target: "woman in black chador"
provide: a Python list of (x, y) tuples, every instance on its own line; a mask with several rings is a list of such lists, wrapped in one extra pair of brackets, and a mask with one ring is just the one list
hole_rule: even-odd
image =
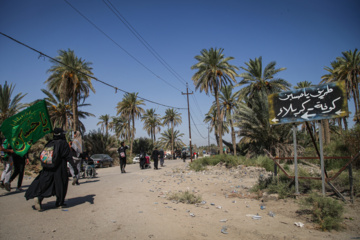
[(72, 165), (76, 175), (78, 171), (73, 161), (71, 151), (69, 145), (66, 140), (63, 130), (60, 128), (55, 128), (53, 132), (53, 140), (49, 141), (45, 146), (53, 145), (53, 154), (54, 166), (48, 167), (43, 164), (43, 168), (38, 175), (31, 184), (25, 194), (26, 201), (27, 200), (35, 198), (35, 209), (41, 211), (41, 205), (43, 198), (50, 197), (56, 195), (56, 207), (66, 207), (66, 204), (64, 203), (67, 190), (68, 186), (68, 182), (67, 161)]

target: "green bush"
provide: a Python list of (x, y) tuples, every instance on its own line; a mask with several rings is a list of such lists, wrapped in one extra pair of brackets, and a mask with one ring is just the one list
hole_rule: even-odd
[(266, 169), (266, 171), (274, 171), (274, 161), (272, 160), (268, 157), (264, 155), (262, 155), (258, 156), (255, 160), (255, 162), (254, 160), (256, 166), (262, 167)]
[(315, 223), (319, 224), (319, 227), (323, 230), (339, 230), (341, 225), (342, 219), (342, 215), (344, 211), (344, 207), (343, 204), (338, 202), (338, 201), (328, 197), (324, 197), (313, 192), (310, 196), (304, 199), (300, 203), (303, 209), (310, 207), (311, 209), (312, 219)]
[(215, 155), (215, 156), (200, 158), (195, 160), (189, 164), (190, 169), (196, 171), (201, 171), (206, 170), (207, 165), (208, 166), (214, 166), (221, 162), (222, 163), (228, 168), (237, 167), (237, 166), (242, 164), (241, 158), (240, 157), (236, 157), (229, 155)]
[(174, 193), (169, 196), (168, 199), (188, 204), (193, 204), (200, 203), (202, 200), (201, 196), (199, 196), (189, 192), (190, 191), (186, 191), (184, 192)]
[(253, 186), (254, 187), (249, 190), (252, 192), (257, 192), (262, 190), (266, 190), (269, 194), (276, 193), (278, 194), (280, 199), (282, 199), (288, 197), (294, 193), (295, 192), (294, 187), (289, 186), (291, 182), (291, 181), (288, 177), (283, 174), (279, 174), (279, 178), (277, 179), (271, 176), (267, 178), (260, 176), (257, 184)]

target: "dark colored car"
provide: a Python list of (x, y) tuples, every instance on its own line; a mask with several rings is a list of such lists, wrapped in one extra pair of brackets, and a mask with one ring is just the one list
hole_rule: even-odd
[(94, 162), (95, 167), (99, 167), (101, 168), (107, 166), (112, 167), (113, 163), (113, 160), (109, 155), (105, 154), (95, 154), (90, 157)]

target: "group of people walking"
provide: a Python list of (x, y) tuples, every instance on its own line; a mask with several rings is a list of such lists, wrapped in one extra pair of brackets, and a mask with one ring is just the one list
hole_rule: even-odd
[[(160, 166), (164, 168), (164, 157), (165, 155), (163, 149), (160, 150), (160, 152), (156, 146), (151, 155), (151, 158), (154, 162), (154, 170), (158, 170), (158, 163), (160, 159)], [(117, 151), (119, 155), (120, 163), (120, 167), (121, 173), (126, 173), (125, 169), (126, 165), (126, 155), (127, 157), (126, 150), (130, 148), (123, 143), (125, 142), (121, 142), (121, 146), (119, 147)], [(147, 169), (150, 164), (149, 158), (146, 154), (145, 149), (141, 148), (139, 157), (140, 159), (140, 169)]]
[[(73, 178), (72, 185), (79, 185), (80, 174), (83, 154), (83, 143), (80, 131), (74, 131), (73, 141), (68, 143), (65, 136), (65, 133), (62, 128), (55, 128), (53, 131), (53, 137), (45, 146), (40, 155), (41, 164), (43, 168), (27, 189), (25, 193), (26, 200), (34, 199), (34, 208), (40, 212), (42, 209), (42, 202), (44, 198), (56, 196), (55, 207), (66, 207), (65, 198), (67, 193), (69, 180), (67, 163), (69, 163), (70, 172)], [(16, 154), (6, 140), (0, 145), (1, 155), (1, 160), (4, 166), (4, 169), (1, 175), (0, 186), (11, 192), (11, 182), (18, 176), (18, 181), (16, 190), (21, 191), (22, 182), (24, 173), (25, 165), (30, 163), (27, 153), (22, 157)], [(126, 150), (130, 148), (122, 141), (117, 151), (119, 155), (121, 173), (126, 173), (126, 159), (127, 157)], [(160, 166), (164, 168), (164, 159), (165, 155), (163, 149), (158, 150), (156, 146), (151, 155), (154, 165), (154, 170), (158, 170), (158, 164), (160, 159)], [(150, 161), (143, 148), (141, 149), (140, 166), (143, 169), (150, 165)], [(15, 171), (12, 173), (13, 166)]]

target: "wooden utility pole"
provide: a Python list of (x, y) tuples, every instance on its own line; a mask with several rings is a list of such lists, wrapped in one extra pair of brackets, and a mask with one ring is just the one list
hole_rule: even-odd
[(187, 95), (187, 100), (188, 110), (188, 114), (189, 130), (189, 141), (190, 155), (190, 159), (192, 163), (192, 151), (191, 136), (191, 132), (190, 117), (189, 102), (189, 95), (192, 94), (193, 94), (193, 92), (189, 93), (188, 90), (188, 83), (186, 83), (186, 91), (187, 89), (186, 93), (182, 93), (182, 95)]

